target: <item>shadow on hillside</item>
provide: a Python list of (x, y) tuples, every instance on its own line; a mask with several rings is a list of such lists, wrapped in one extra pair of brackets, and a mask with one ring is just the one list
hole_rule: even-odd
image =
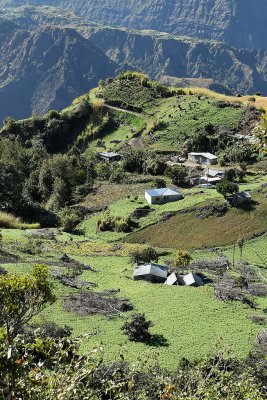
[(168, 347), (169, 345), (169, 344), (166, 338), (165, 339), (163, 335), (154, 334), (148, 342), (146, 342), (146, 345), (153, 347)]

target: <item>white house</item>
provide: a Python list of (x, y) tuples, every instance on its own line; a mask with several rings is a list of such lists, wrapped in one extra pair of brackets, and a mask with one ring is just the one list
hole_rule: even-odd
[(168, 273), (167, 267), (151, 263), (151, 264), (138, 265), (134, 271), (133, 278), (135, 280), (144, 280), (155, 283), (163, 283), (166, 281)]
[(163, 204), (168, 202), (177, 201), (182, 199), (182, 194), (175, 189), (167, 188), (162, 188), (158, 189), (153, 189), (145, 191), (145, 198), (149, 204)]
[(192, 152), (188, 154), (188, 160), (202, 165), (202, 164), (207, 165), (212, 165), (217, 164), (218, 157), (212, 154), (207, 152), (200, 153), (194, 152)]
[(98, 153), (99, 157), (104, 161), (110, 163), (110, 162), (119, 161), (121, 160), (121, 156), (117, 153), (111, 152), (101, 152), (103, 153)]

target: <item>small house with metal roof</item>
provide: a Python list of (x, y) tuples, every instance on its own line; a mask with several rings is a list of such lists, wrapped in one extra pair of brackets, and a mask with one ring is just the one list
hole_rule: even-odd
[(208, 152), (202, 152), (200, 153), (196, 152), (192, 152), (188, 154), (188, 160), (201, 165), (212, 165), (217, 164), (218, 157)]
[(135, 280), (145, 280), (154, 283), (163, 283), (167, 280), (168, 272), (167, 267), (156, 264), (151, 263), (149, 264), (145, 264), (137, 266), (134, 271), (133, 278)]
[(177, 201), (182, 199), (182, 194), (178, 191), (176, 189), (166, 188), (161, 188), (159, 189), (153, 189), (145, 191), (145, 198), (149, 204), (162, 204), (170, 202)]
[(121, 155), (117, 153), (113, 152), (102, 152), (98, 154), (100, 158), (100, 159), (108, 163), (116, 161), (120, 161), (121, 159)]

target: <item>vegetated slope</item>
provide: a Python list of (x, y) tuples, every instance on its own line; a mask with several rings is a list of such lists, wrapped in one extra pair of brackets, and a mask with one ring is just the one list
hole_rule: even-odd
[(187, 250), (216, 247), (230, 245), (244, 237), (248, 237), (265, 232), (267, 229), (267, 201), (265, 197), (259, 195), (254, 191), (252, 197), (257, 202), (250, 211), (236, 208), (233, 208), (224, 215), (219, 217), (213, 215), (205, 217), (205, 209), (193, 210), (186, 213), (180, 213), (134, 233), (125, 238), (125, 241), (132, 243), (148, 243), (154, 246), (163, 247), (168, 247), (171, 242), (172, 248)]
[[(101, 86), (97, 95), (103, 97), (108, 104), (120, 106), (128, 110), (134, 110), (143, 114), (147, 121), (147, 129), (143, 131), (143, 138), (148, 146), (156, 150), (165, 151), (174, 151), (180, 149), (188, 139), (195, 138), (197, 133), (209, 126), (214, 126), (214, 137), (219, 134), (226, 139), (227, 135), (232, 135), (243, 132), (250, 131), (259, 121), (260, 113), (253, 107), (243, 107), (240, 98), (233, 99), (241, 103), (231, 103), (227, 102), (228, 97), (214, 94), (214, 98), (202, 94), (198, 91), (169, 88), (164, 87), (155, 82), (149, 82), (142, 74), (126, 73), (120, 75), (113, 79), (109, 79)], [(218, 100), (224, 99), (224, 103)], [(214, 152), (217, 149), (209, 149)]]
[(221, 43), (213, 41), (204, 41), (174, 36), (167, 34), (148, 31), (130, 31), (123, 29), (94, 27), (88, 37), (94, 44), (99, 47), (115, 62), (121, 65), (128, 65), (147, 74), (154, 79), (159, 79), (165, 76), (184, 78), (212, 79), (211, 88), (229, 93), (253, 93), (260, 91), (267, 95), (266, 65), (267, 53), (263, 51), (253, 52), (235, 50)]
[[(247, 106), (242, 104), (243, 98), (233, 98), (206, 91), (202, 92), (196, 89), (187, 89), (169, 88), (148, 80), (142, 73), (122, 73), (114, 78), (109, 78), (105, 81), (100, 81), (100, 86), (89, 95), (82, 96), (74, 101), (73, 105), (56, 114), (52, 113), (38, 118), (31, 118), (16, 122), (8, 121), (0, 132), (1, 136), (12, 137), (18, 137), (24, 142), (37, 135), (41, 136), (49, 152), (65, 151), (68, 146), (77, 146), (84, 151), (88, 148), (94, 151), (113, 150), (117, 151), (132, 144), (131, 138), (135, 137), (135, 141), (141, 142), (139, 147), (145, 147), (154, 151), (190, 151), (192, 146), (199, 146), (199, 143), (205, 143), (205, 151), (211, 143), (210, 151), (216, 152), (223, 149), (235, 141), (234, 137), (236, 133), (250, 134), (252, 129), (258, 124), (261, 114), (255, 107)], [(98, 108), (94, 107), (95, 96), (99, 97), (106, 103)], [(206, 138), (204, 142), (201, 138), (202, 133)]]
[(117, 68), (116, 64), (109, 60), (103, 52), (73, 30), (54, 27), (44, 27), (31, 31), (23, 30), (10, 22), (3, 21), (0, 25), (0, 105), (0, 121), (10, 115), (16, 118), (21, 118), (31, 115), (32, 110), (41, 115), (51, 108), (61, 109), (67, 105), (75, 98), (95, 86), (100, 78), (112, 76)]
[(267, 5), (266, 0), (214, 0), (210, 1), (198, 0), (145, 0), (75, 0), (0, 0), (1, 5), (22, 5), (28, 3), (35, 5), (55, 5), (72, 11), (90, 21), (108, 25), (121, 26), (137, 29), (154, 29), (176, 34), (208, 39), (222, 40), (232, 46), (239, 48), (267, 48), (267, 33), (266, 29)]

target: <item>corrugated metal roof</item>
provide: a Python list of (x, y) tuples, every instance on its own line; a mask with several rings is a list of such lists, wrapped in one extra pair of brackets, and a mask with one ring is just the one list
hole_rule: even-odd
[(197, 275), (192, 273), (190, 273), (185, 276), (184, 277), (183, 279), (185, 283), (185, 285), (190, 286), (195, 284), (199, 286), (201, 286), (203, 283), (202, 279)]
[(161, 188), (159, 189), (151, 189), (146, 191), (146, 193), (153, 197), (170, 196), (175, 196), (180, 195), (182, 194), (175, 189), (167, 188)]
[(199, 153), (197, 152), (193, 152), (189, 153), (189, 155), (196, 156), (202, 156), (209, 159), (217, 159), (218, 157), (210, 153), (206, 152)]
[(100, 156), (110, 158), (120, 156), (120, 154), (113, 152), (101, 152), (103, 153), (98, 153)]
[(149, 274), (160, 277), (166, 279), (167, 277), (167, 267), (155, 264), (145, 264), (137, 267), (134, 272), (134, 276), (149, 275)]

